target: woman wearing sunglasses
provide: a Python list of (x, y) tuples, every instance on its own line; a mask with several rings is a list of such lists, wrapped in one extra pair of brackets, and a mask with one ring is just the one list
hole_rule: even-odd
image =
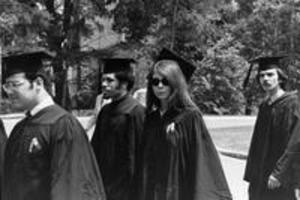
[[(143, 148), (141, 186), (141, 199), (146, 200), (227, 200), (232, 199), (216, 149), (213, 143), (203, 120), (201, 113), (191, 98), (188, 91), (187, 81), (193, 73), (186, 73), (188, 65), (179, 58), (180, 60), (175, 59), (170, 60), (171, 56), (167, 59), (163, 59), (155, 63), (149, 75), (147, 99), (147, 113), (145, 125)], [(195, 70), (188, 70), (190, 72)]]

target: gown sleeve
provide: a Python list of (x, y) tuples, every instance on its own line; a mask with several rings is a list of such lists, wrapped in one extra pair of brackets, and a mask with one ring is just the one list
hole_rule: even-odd
[(228, 200), (232, 199), (231, 195), (223, 170), (217, 151), (206, 126), (201, 114), (199, 110), (195, 110), (187, 114), (182, 121), (178, 123), (177, 127), (179, 132), (184, 134), (178, 134), (184, 137), (182, 145), (182, 154), (186, 154), (186, 158), (184, 163), (185, 169), (185, 177), (187, 177), (187, 184), (190, 189), (190, 193), (192, 194), (191, 199), (216, 199)]
[(290, 125), (291, 123), (290, 134), (291, 134), (287, 147), (282, 155), (277, 162), (272, 174), (274, 176), (285, 186), (290, 187), (290, 186), (300, 188), (300, 115), (299, 104), (297, 107), (292, 109), (292, 117), (289, 119), (291, 120)]
[(136, 173), (137, 163), (137, 159), (142, 138), (143, 127), (144, 121), (144, 108), (140, 106), (139, 106), (134, 109), (134, 110), (129, 123), (130, 123), (129, 128), (130, 133), (128, 134), (130, 138), (129, 139), (129, 151), (128, 155), (130, 156), (129, 161), (130, 159), (130, 173), (132, 178), (135, 173)]
[(69, 116), (59, 119), (55, 126), (51, 135), (51, 173), (52, 177), (51, 188), (51, 200), (64, 200), (68, 199), (77, 200), (104, 200), (105, 198), (104, 188), (102, 182), (101, 176), (97, 166), (94, 154), (91, 148), (86, 135), (80, 123), (72, 116)]
[(259, 110), (254, 127), (254, 129), (251, 140), (246, 163), (245, 171), (243, 179), (248, 182), (250, 182), (254, 181), (255, 178), (256, 180), (258, 170), (257, 169), (257, 163), (259, 162), (259, 158), (255, 155), (259, 155), (262, 154), (258, 151), (261, 151), (261, 145), (263, 144), (263, 140), (262, 139), (258, 133), (260, 133), (260, 131), (265, 124), (265, 122), (263, 119), (264, 117), (262, 115), (262, 105), (260, 105)]

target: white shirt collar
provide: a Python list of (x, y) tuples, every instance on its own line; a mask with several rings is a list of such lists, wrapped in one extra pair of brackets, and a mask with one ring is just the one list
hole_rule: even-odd
[(47, 97), (42, 101), (38, 104), (32, 109), (30, 111), (31, 116), (35, 115), (36, 114), (43, 109), (47, 107), (55, 104), (52, 98), (50, 96), (48, 97)]

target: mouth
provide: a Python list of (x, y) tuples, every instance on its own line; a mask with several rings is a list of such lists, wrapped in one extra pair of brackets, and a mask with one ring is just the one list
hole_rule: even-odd
[(158, 92), (155, 94), (159, 97), (166, 97), (167, 95), (167, 93), (165, 92)]
[(19, 102), (17, 98), (9, 98), (9, 100), (12, 106), (14, 106), (14, 107), (19, 105)]
[(109, 90), (104, 89), (102, 92), (104, 93), (102, 94), (106, 94), (109, 93)]
[(167, 90), (161, 89), (163, 90), (157, 90), (157, 93), (163, 94), (167, 93)]
[(262, 86), (266, 87), (270, 87), (272, 85), (270, 84), (265, 84)]
[(267, 81), (263, 82), (264, 87), (265, 86), (267, 86), (272, 85), (268, 82)]
[(158, 95), (162, 96), (166, 94), (165, 92), (157, 92), (157, 96)]
[(104, 90), (102, 91), (103, 93), (103, 97), (111, 96), (110, 95), (111, 92), (108, 90)]
[(17, 97), (12, 96), (8, 96), (9, 100), (12, 101), (16, 101), (17, 99)]

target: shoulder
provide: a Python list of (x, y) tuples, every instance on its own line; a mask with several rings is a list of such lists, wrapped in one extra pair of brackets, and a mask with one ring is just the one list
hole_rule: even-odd
[(174, 122), (178, 125), (182, 125), (188, 127), (192, 127), (200, 125), (202, 125), (204, 122), (201, 111), (197, 108), (187, 108), (183, 110), (174, 118)]
[(131, 96), (128, 96), (126, 100), (123, 105), (123, 109), (122, 107), (123, 112), (130, 114), (133, 114), (137, 112), (144, 112), (145, 108), (139, 101), (135, 99)]
[(299, 97), (297, 92), (287, 92), (283, 97), (278, 100), (279, 101), (275, 103), (274, 106), (275, 107), (287, 109), (294, 109), (299, 108)]
[(53, 132), (53, 136), (57, 138), (58, 139), (64, 138), (65, 139), (71, 140), (75, 138), (81, 137), (85, 137), (86, 135), (86, 133), (83, 127), (77, 118), (72, 114), (68, 112), (61, 108), (63, 110), (62, 111), (61, 115), (57, 115), (56, 119), (51, 125), (52, 128), (51, 129)]
[(48, 125), (54, 124), (61, 120), (61, 119), (66, 118), (75, 119), (75, 117), (70, 113), (61, 107), (57, 105), (53, 105), (46, 108), (41, 111), (33, 118), (32, 122), (34, 123), (45, 124), (50, 124)]
[(198, 119), (202, 119), (202, 115), (201, 111), (197, 108), (187, 108), (183, 110), (178, 117), (179, 119), (184, 120)]
[(291, 92), (286, 92), (286, 93), (283, 98), (283, 101), (298, 103), (299, 103), (299, 95), (297, 91), (293, 91)]

